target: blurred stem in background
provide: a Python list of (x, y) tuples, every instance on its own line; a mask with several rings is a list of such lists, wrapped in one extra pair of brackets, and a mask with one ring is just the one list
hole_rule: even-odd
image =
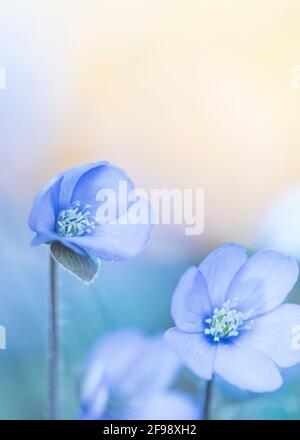
[(57, 265), (53, 257), (50, 252), (50, 317), (49, 340), (49, 372), (48, 370), (49, 378), (49, 417), (52, 421), (58, 418), (58, 340), (57, 317)]
[(205, 420), (210, 420), (211, 401), (212, 397), (212, 393), (213, 377), (211, 380), (206, 382), (205, 391), (204, 401), (203, 418)]

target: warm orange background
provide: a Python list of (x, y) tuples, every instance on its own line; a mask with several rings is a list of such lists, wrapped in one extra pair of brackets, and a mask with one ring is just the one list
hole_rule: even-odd
[[(6, 36), (6, 51), (0, 64), (7, 64), (8, 89), (0, 95), (10, 104), (11, 112), (4, 144), (7, 164), (0, 181), (6, 187), (8, 176), (25, 182), (28, 199), (53, 174), (81, 162), (105, 159), (116, 163), (127, 170), (139, 187), (200, 187), (205, 189), (206, 199), (205, 232), (201, 238), (209, 247), (223, 241), (240, 241), (251, 246), (254, 242), (256, 225), (273, 195), (300, 179), (299, 163), (300, 155), (300, 91), (292, 89), (292, 67), (300, 62), (300, 1), (235, 1), (143, 0), (25, 1), (0, 0), (0, 25)], [(189, 245), (198, 246), (198, 240), (189, 239)]]

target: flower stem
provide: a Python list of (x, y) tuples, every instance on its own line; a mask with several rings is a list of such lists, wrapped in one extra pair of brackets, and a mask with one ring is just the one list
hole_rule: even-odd
[(49, 412), (49, 418), (53, 420), (57, 419), (58, 413), (58, 340), (57, 317), (57, 265), (54, 259), (50, 253), (50, 318), (49, 341)]
[(209, 380), (211, 381), (207, 381), (205, 389), (204, 405), (203, 414), (203, 419), (206, 420), (210, 420), (211, 399), (212, 395), (212, 391), (213, 379)]

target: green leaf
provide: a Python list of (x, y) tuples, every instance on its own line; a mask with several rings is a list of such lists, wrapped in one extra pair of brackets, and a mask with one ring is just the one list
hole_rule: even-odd
[(97, 259), (93, 259), (88, 256), (83, 256), (75, 252), (57, 241), (51, 243), (50, 250), (52, 255), (56, 262), (60, 264), (64, 269), (70, 272), (79, 278), (79, 279), (88, 284), (92, 282), (95, 278), (98, 272), (100, 265), (100, 261)]

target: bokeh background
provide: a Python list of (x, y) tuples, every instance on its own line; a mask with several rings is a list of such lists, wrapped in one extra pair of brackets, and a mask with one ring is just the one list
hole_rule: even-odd
[[(98, 160), (109, 160), (125, 169), (140, 188), (201, 188), (205, 189), (205, 231), (200, 237), (188, 237), (181, 226), (158, 226), (147, 249), (135, 259), (120, 264), (103, 264), (100, 276), (94, 285), (87, 287), (68, 274), (60, 271), (60, 318), (63, 364), (61, 370), (62, 418), (75, 418), (78, 410), (78, 391), (84, 360), (92, 345), (102, 335), (115, 329), (135, 326), (151, 333), (170, 327), (169, 305), (174, 288), (183, 271), (215, 247), (228, 241), (240, 242), (253, 251), (263, 246), (260, 230), (269, 207), (277, 194), (300, 182), (300, 91), (292, 87), (292, 67), (300, 63), (300, 1), (284, 0), (62, 0), (0, 0), (0, 64), (6, 68), (6, 90), (0, 90), (0, 135), (1, 157), (0, 190), (1, 209), (0, 226), (0, 322), (7, 329), (7, 350), (0, 350), (0, 418), (44, 419), (47, 415), (47, 358), (46, 349), (48, 298), (48, 247), (29, 248), (31, 233), (28, 229), (27, 220), (34, 195), (53, 175), (76, 164)], [(284, 387), (276, 393), (260, 396), (243, 393), (221, 382), (217, 382), (214, 418), (300, 418), (300, 367), (289, 371)], [(291, 297), (295, 302), (300, 302), (300, 289), (296, 288)]]

